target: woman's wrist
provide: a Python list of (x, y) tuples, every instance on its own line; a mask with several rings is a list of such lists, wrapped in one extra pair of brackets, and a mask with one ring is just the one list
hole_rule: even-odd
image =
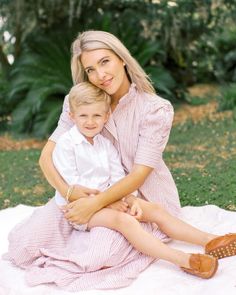
[[(77, 200), (82, 197), (79, 196), (81, 195), (81, 191), (78, 185), (73, 185), (73, 189), (71, 191), (70, 198), (69, 196), (69, 201), (72, 202)], [(68, 186), (67, 189), (68, 192), (70, 186)]]
[(76, 187), (73, 185), (69, 185), (65, 196), (66, 201), (69, 202), (71, 201), (71, 197), (74, 189)]
[(108, 203), (103, 192), (102, 192), (98, 194), (93, 197), (96, 200), (94, 200), (96, 205), (99, 211), (100, 210), (103, 208), (104, 208), (114, 202), (110, 202)]

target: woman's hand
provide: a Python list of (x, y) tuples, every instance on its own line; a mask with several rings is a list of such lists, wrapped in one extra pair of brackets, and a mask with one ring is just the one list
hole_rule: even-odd
[(98, 204), (98, 198), (93, 196), (91, 196), (87, 198), (81, 198), (68, 204), (64, 206), (62, 206), (62, 210), (65, 214), (64, 215), (66, 219), (70, 222), (78, 224), (84, 224), (88, 223), (88, 222), (93, 215), (95, 213), (99, 210), (101, 209)]
[(91, 196), (91, 195), (95, 195), (99, 193), (99, 191), (95, 189), (91, 189), (80, 185), (75, 185), (73, 189), (72, 194), (70, 196), (69, 201), (72, 202), (77, 200), (81, 198), (85, 198)]
[(120, 200), (118, 201), (117, 201), (107, 206), (107, 208), (108, 208), (119, 211), (123, 212), (127, 212), (128, 208), (128, 203), (124, 202), (126, 201)]

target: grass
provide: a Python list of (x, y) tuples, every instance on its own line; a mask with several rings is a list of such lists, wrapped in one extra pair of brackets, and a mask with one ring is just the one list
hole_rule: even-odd
[(21, 203), (22, 204), (32, 205), (36, 206), (44, 204), (49, 198), (53, 196), (54, 190), (48, 185), (43, 176), (38, 165), (38, 159), (40, 154), (40, 150), (36, 149), (29, 150), (23, 150), (0, 151), (0, 208), (11, 207)]
[[(173, 127), (169, 141), (164, 156), (167, 166), (170, 168), (178, 189), (182, 205), (197, 205), (214, 204), (223, 208), (231, 210), (236, 210), (236, 183), (235, 178), (236, 156), (236, 121), (232, 118), (228, 118), (215, 121), (207, 119), (200, 121), (200, 123), (194, 123), (190, 120)], [(20, 203), (37, 206), (45, 203), (54, 194), (54, 190), (48, 185), (41, 173), (38, 164), (38, 160), (40, 153), (40, 149), (31, 149), (27, 150), (22, 150), (0, 151), (0, 208), (12, 207)]]
[(177, 185), (182, 205), (197, 205), (214, 204), (226, 209), (232, 210), (236, 210), (236, 183), (235, 178), (236, 156), (236, 123), (233, 119), (229, 118), (228, 119), (217, 121), (203, 120), (198, 124), (188, 121), (182, 125), (176, 126), (172, 131), (168, 145), (166, 149), (165, 158), (166, 162), (170, 169)]

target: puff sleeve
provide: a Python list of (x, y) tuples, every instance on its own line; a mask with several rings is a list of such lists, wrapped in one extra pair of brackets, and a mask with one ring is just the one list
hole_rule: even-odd
[(169, 136), (172, 124), (174, 112), (172, 105), (167, 101), (161, 104), (161, 106), (158, 100), (154, 101), (148, 102), (143, 114), (140, 124), (138, 144), (134, 162), (137, 164), (139, 164), (154, 168), (154, 169), (158, 167), (158, 163), (162, 160), (162, 154), (166, 145), (168, 141)]
[(62, 111), (62, 112), (59, 119), (58, 124), (56, 128), (49, 138), (49, 140), (56, 142), (57, 142), (58, 138), (67, 131), (74, 125), (69, 115), (69, 106), (68, 95), (67, 95), (64, 100)]

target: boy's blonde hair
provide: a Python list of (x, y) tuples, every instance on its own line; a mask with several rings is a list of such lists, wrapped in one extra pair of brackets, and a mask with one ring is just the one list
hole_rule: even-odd
[(69, 104), (70, 110), (73, 114), (79, 106), (99, 102), (104, 102), (107, 106), (107, 111), (108, 111), (110, 107), (111, 99), (109, 95), (104, 91), (88, 82), (82, 82), (72, 87), (69, 93)]
[(115, 54), (125, 63), (125, 67), (127, 75), (130, 81), (136, 84), (137, 90), (140, 92), (155, 93), (155, 90), (149, 77), (142, 68), (137, 61), (133, 58), (128, 50), (119, 39), (109, 32), (93, 30), (89, 30), (79, 34), (78, 36), (72, 44), (72, 53), (71, 66), (72, 76), (74, 84), (76, 84), (85, 81), (89, 81), (86, 73), (81, 62), (81, 54), (85, 51), (90, 51), (100, 49), (106, 49), (111, 50)]

